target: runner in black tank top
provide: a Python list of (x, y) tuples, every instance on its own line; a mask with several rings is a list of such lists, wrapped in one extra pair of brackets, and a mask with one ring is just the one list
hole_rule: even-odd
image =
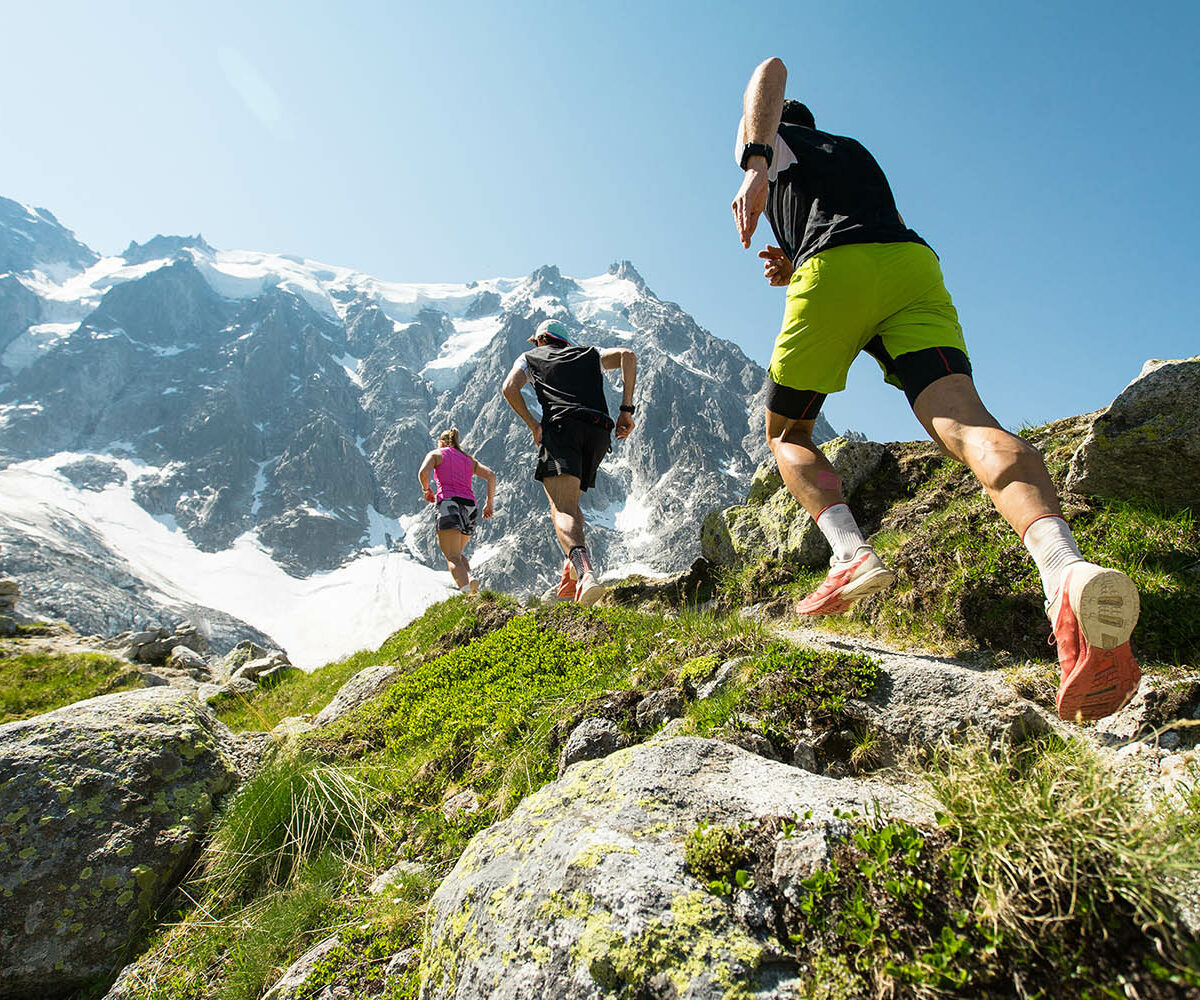
[[(633, 351), (623, 348), (603, 349), (575, 345), (566, 326), (558, 320), (543, 321), (529, 340), (537, 346), (519, 357), (505, 381), (502, 392), (506, 400), (529, 427), (539, 451), (534, 477), (543, 484), (549, 501), (556, 535), (566, 556), (557, 595), (590, 607), (606, 590), (600, 583), (584, 539), (584, 521), (579, 502), (581, 493), (594, 486), (599, 465), (611, 447), (610, 434), (615, 425), (617, 440), (625, 440), (634, 428), (632, 399), (636, 376), (636, 358)], [(621, 369), (623, 398), (616, 424), (609, 415), (604, 393), (604, 369)], [(535, 420), (526, 405), (520, 389), (531, 381), (542, 412), (542, 420)]]

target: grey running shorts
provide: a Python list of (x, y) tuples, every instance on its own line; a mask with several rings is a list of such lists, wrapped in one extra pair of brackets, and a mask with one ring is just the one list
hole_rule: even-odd
[(464, 498), (455, 497), (443, 499), (437, 503), (437, 530), (456, 530), (466, 535), (472, 534), (478, 515), (477, 507), (474, 501)]

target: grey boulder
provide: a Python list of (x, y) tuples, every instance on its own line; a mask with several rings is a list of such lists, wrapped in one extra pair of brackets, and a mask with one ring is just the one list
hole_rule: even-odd
[(288, 968), (278, 982), (263, 996), (263, 1000), (297, 1000), (308, 993), (305, 989), (305, 984), (314, 971), (318, 962), (339, 945), (339, 938), (335, 935), (324, 939), (308, 950)]
[(583, 762), (523, 801), (511, 816), (475, 836), (431, 901), (421, 965), (423, 1000), (525, 1000), (593, 1000), (629, 995), (653, 980), (674, 991), (661, 994), (705, 1000), (734, 996), (764, 1000), (798, 995), (799, 973), (769, 933), (750, 931), (727, 900), (714, 896), (684, 868), (684, 838), (702, 821), (732, 824), (811, 810), (814, 823), (834, 821), (834, 810), (871, 811), (877, 802), (883, 814), (921, 822), (932, 821), (929, 811), (904, 789), (878, 782), (828, 779), (748, 754), (725, 743), (696, 737), (633, 746), (596, 761)]
[(628, 745), (629, 740), (612, 720), (600, 717), (589, 717), (581, 721), (572, 731), (565, 743), (559, 759), (558, 770), (560, 774), (573, 764), (585, 760), (591, 760), (606, 756), (611, 753)]
[(1077, 492), (1120, 499), (1136, 499), (1159, 504), (1174, 512), (1186, 508), (1200, 511), (1200, 355), (1188, 359), (1146, 362), (1141, 372), (1094, 421), (1087, 436), (1072, 458), (1066, 487)]
[(879, 680), (868, 698), (847, 700), (843, 715), (850, 729), (865, 730), (876, 738), (873, 766), (889, 766), (898, 763), (904, 751), (932, 748), (967, 730), (978, 731), (993, 741), (1019, 742), (1055, 730), (1056, 723), (1043, 708), (1019, 696), (998, 670), (978, 670), (925, 655), (885, 654)]
[[(755, 562), (767, 556), (791, 558), (806, 566), (818, 566), (829, 558), (828, 546), (812, 518), (794, 499), (784, 484), (775, 459), (770, 459), (756, 469), (746, 503), (708, 514), (701, 527), (701, 554), (712, 563), (729, 566)], [(840, 437), (820, 446), (842, 480), (843, 494), (852, 501), (855, 493), (878, 467), (885, 453), (883, 444)]]
[(237, 738), (191, 693), (164, 687), (101, 696), (40, 716), (0, 726), (0, 982), (0, 994), (8, 999), (62, 997), (110, 974), (147, 917), (187, 870), (219, 798), (238, 781)]
[(388, 685), (394, 678), (398, 671), (395, 666), (384, 664), (365, 668), (349, 679), (339, 690), (333, 699), (316, 716), (314, 724), (318, 727), (330, 724), (371, 699)]

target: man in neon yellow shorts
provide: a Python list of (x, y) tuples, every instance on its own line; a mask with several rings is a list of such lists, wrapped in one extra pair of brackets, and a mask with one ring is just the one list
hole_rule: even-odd
[(1001, 427), (977, 395), (962, 331), (935, 254), (899, 215), (887, 179), (870, 153), (855, 140), (817, 130), (811, 112), (800, 102), (785, 101), (786, 67), (774, 58), (757, 67), (747, 87), (735, 156), (745, 175), (732, 206), (740, 241), (748, 249), (760, 215), (765, 214), (780, 244), (759, 252), (769, 283), (787, 287), (785, 312), (768, 371), (766, 435), (787, 487), (813, 518), (834, 550), (827, 579), (797, 607), (800, 614), (813, 616), (846, 612), (857, 600), (886, 589), (895, 578), (865, 540), (843, 497), (839, 477), (811, 437), (825, 395), (844, 389), (849, 365), (863, 349), (876, 358), (888, 382), (902, 389), (920, 422), (943, 451), (969, 466), (1007, 522), (1019, 533), (1038, 566), (1063, 673), (1056, 703), (1063, 718), (1098, 718), (1119, 710), (1132, 696), (1141, 677), (1128, 643), (1139, 613), (1138, 591), (1124, 573), (1085, 562), (1064, 519), (1054, 486), (1037, 449)]

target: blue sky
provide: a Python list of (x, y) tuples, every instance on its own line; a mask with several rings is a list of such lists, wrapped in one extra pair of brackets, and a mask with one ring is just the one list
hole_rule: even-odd
[[(757, 61), (778, 54), (789, 68), (789, 91), (812, 106), (819, 126), (863, 140), (887, 171), (903, 215), (937, 250), (965, 327), (982, 396), (1003, 423), (1012, 427), (1102, 407), (1152, 358), (1200, 354), (1200, 282), (1193, 256), (1200, 213), (1197, 191), (1200, 4), (791, 2), (760, 6), (669, 3), (347, 3), (43, 3), (5, 5), (5, 59), (0, 64), (0, 194), (48, 208), (101, 253), (159, 233), (202, 233), (214, 246), (293, 252), (399, 281), (455, 281), (524, 274), (546, 262), (583, 277), (630, 258), (654, 289), (765, 365), (782, 310), (782, 293), (765, 285), (755, 254), (770, 232), (763, 224), (751, 252), (740, 249), (728, 208), (741, 176), (730, 158), (742, 90)], [(885, 440), (921, 434), (900, 393), (882, 384), (873, 361), (863, 357), (852, 368), (848, 390), (825, 404), (831, 422)]]

